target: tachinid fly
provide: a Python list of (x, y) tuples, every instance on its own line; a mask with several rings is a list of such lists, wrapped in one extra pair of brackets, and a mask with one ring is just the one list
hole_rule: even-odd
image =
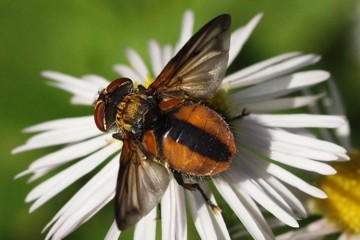
[(97, 127), (104, 132), (112, 131), (115, 138), (124, 142), (120, 158), (120, 166), (117, 183), (115, 201), (116, 220), (119, 229), (123, 230), (136, 223), (150, 212), (160, 201), (169, 184), (170, 174), (173, 174), (178, 183), (189, 190), (199, 190), (211, 207), (214, 207), (197, 183), (186, 183), (182, 180), (184, 175), (190, 175), (200, 177), (211, 177), (226, 170), (234, 157), (236, 149), (233, 135), (224, 119), (216, 112), (200, 101), (212, 99), (217, 92), (225, 75), (228, 60), (230, 40), (230, 27), (231, 19), (229, 15), (222, 15), (213, 19), (198, 31), (169, 62), (161, 73), (147, 89), (141, 85), (135, 88), (132, 81), (127, 78), (120, 78), (110, 83), (108, 87), (102, 90), (96, 102), (94, 117)]

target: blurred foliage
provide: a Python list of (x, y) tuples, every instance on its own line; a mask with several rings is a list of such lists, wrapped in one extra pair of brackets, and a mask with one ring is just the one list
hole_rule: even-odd
[[(153, 0), (123, 1), (107, 0), (99, 1), (61, 0), (49, 1), (43, 0), (19, 1), (1, 0), (0, 5), (0, 69), (1, 121), (0, 128), (1, 138), (0, 149), (1, 153), (0, 184), (1, 189), (0, 202), (1, 209), (0, 230), (1, 239), (40, 239), (44, 237), (40, 232), (45, 225), (86, 179), (82, 179), (29, 216), (28, 212), (29, 204), (23, 203), (27, 193), (42, 180), (26, 186), (24, 178), (13, 182), (13, 177), (28, 166), (34, 160), (46, 153), (49, 149), (32, 151), (14, 156), (10, 155), (11, 149), (24, 143), (29, 135), (19, 133), (21, 129), (34, 124), (52, 119), (91, 114), (92, 108), (69, 105), (69, 94), (46, 86), (46, 81), (38, 74), (43, 70), (54, 70), (77, 76), (93, 73), (103, 76), (110, 80), (116, 78), (116, 74), (110, 68), (116, 63), (127, 63), (123, 50), (127, 47), (134, 47), (148, 62), (147, 41), (151, 38), (158, 39), (162, 43), (176, 43), (178, 36), (183, 12), (191, 8), (195, 14), (195, 30), (214, 17), (225, 12), (232, 14), (234, 29), (244, 24), (259, 12), (264, 12), (264, 17), (245, 46), (236, 63), (237, 68), (243, 67), (260, 60), (291, 51), (315, 52), (322, 55), (323, 59), (316, 67), (331, 71), (338, 84), (348, 111), (353, 134), (354, 145), (359, 146), (359, 128), (355, 121), (360, 117), (358, 92), (360, 88), (359, 67), (360, 17), (356, 1), (321, 0), (311, 1), (302, 0), (286, 1), (219, 0), (213, 1), (199, 0), (167, 1)], [(108, 206), (73, 234), (67, 239), (102, 239), (111, 225), (113, 217), (112, 206)], [(190, 225), (190, 237), (197, 236), (194, 226)]]

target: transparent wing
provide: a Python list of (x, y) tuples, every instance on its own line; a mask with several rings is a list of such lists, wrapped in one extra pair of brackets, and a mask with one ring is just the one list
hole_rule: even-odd
[(141, 151), (139, 146), (132, 142), (124, 142), (124, 144), (120, 159), (120, 166), (116, 190), (115, 203), (115, 212), (118, 229), (123, 230), (130, 226), (132, 226), (149, 213), (160, 201), (169, 183), (169, 174), (166, 168), (159, 164), (145, 157), (145, 154)]
[(160, 92), (164, 95), (180, 96), (187, 95), (193, 98), (206, 100), (213, 97), (219, 89), (221, 82), (225, 75), (227, 67), (229, 47), (230, 45), (230, 29), (231, 19), (229, 15), (220, 15), (208, 23), (197, 32), (169, 62), (154, 82), (148, 89), (148, 93)]

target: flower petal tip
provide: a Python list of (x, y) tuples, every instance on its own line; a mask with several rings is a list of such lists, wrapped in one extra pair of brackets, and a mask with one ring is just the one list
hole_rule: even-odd
[(345, 154), (341, 156), (340, 155), (339, 160), (345, 161), (349, 161), (352, 159), (347, 155)]
[(194, 12), (191, 10), (189, 9), (185, 11), (183, 15), (184, 20), (185, 19), (189, 19), (193, 20), (194, 18)]
[(25, 201), (26, 202), (28, 203), (36, 199), (38, 197), (34, 195), (33, 192), (31, 192), (26, 196)]
[(22, 145), (18, 147), (17, 147), (11, 151), (12, 156), (13, 155), (26, 151), (26, 147), (25, 146), (27, 145)]
[(36, 209), (36, 207), (35, 209), (32, 205), (29, 210), (29, 212), (30, 214), (34, 212)]
[(314, 78), (326, 80), (330, 78), (331, 76), (331, 75), (328, 71), (322, 70), (314, 70), (309, 72), (313, 73), (312, 74)]
[(135, 51), (134, 49), (130, 47), (126, 47), (124, 51), (127, 56), (130, 57), (131, 57), (132, 53), (133, 55)]
[(112, 70), (116, 72), (119, 67), (120, 64), (116, 64), (112, 66)]
[(327, 175), (333, 175), (337, 173), (337, 172), (334, 168), (329, 166), (329, 168), (325, 171), (324, 171), (320, 174)]
[(295, 228), (299, 228), (299, 224), (295, 219), (291, 222), (286, 224), (289, 225), (291, 227)]
[(251, 21), (255, 21), (257, 23), (258, 22), (263, 18), (264, 14), (265, 13), (261, 12), (257, 14), (256, 14), (252, 19)]
[(16, 148), (11, 151), (11, 154), (14, 155), (20, 152), (19, 147)]
[(30, 170), (28, 169), (24, 171), (17, 174), (14, 178), (14, 180), (18, 179), (30, 173)]
[(321, 190), (320, 191), (315, 197), (319, 198), (320, 199), (327, 199), (328, 197), (328, 195), (324, 192)]
[(41, 76), (46, 77), (48, 77), (46, 76), (50, 74), (54, 71), (48, 70), (43, 70), (45, 71), (41, 71), (40, 74)]
[(65, 75), (60, 73), (59, 73), (55, 71), (47, 70), (43, 71), (40, 72), (42, 73), (40, 73), (42, 77), (50, 79), (53, 79), (56, 75), (60, 74), (61, 75)]

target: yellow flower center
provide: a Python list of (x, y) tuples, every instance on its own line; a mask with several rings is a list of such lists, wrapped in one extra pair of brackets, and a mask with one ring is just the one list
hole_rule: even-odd
[(144, 85), (145, 88), (147, 88), (152, 84), (154, 80), (150, 75), (151, 74), (147, 74), (147, 80), (145, 84)]
[[(147, 78), (147, 82), (146, 80), (145, 84), (142, 85), (146, 88), (147, 88), (152, 84), (154, 80), (149, 73), (148, 73), (146, 77)], [(137, 87), (138, 87), (139, 83), (136, 81), (134, 81), (134, 86)]]
[(342, 229), (350, 233), (360, 234), (360, 151), (352, 151), (350, 154), (351, 161), (343, 163), (337, 163), (333, 166), (337, 171), (337, 175), (323, 177), (319, 184), (320, 188), (324, 190), (328, 194), (328, 198), (324, 200), (316, 200), (316, 205), (330, 221), (336, 223)]

